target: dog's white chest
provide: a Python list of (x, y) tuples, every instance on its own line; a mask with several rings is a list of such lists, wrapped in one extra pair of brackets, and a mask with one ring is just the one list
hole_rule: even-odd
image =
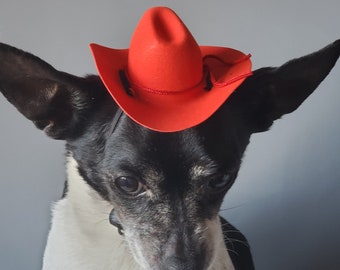
[[(49, 270), (66, 269), (73, 270), (79, 269), (86, 270), (100, 270), (123, 269), (132, 270), (139, 269), (126, 247), (122, 237), (117, 233), (115, 228), (109, 223), (107, 227), (108, 220), (103, 220), (97, 219), (90, 221), (93, 231), (87, 224), (84, 229), (81, 224), (72, 217), (74, 209), (70, 209), (68, 199), (64, 199), (55, 204), (53, 222), (45, 252), (43, 270)], [(97, 217), (100, 217), (100, 213)]]
[(117, 229), (110, 224), (108, 219), (112, 206), (101, 198), (97, 193), (93, 191), (79, 175), (77, 171), (76, 163), (73, 158), (69, 158), (67, 166), (68, 180), (68, 193), (66, 197), (55, 204), (53, 211), (53, 216), (51, 229), (49, 235), (44, 257), (43, 270), (101, 270), (122, 269), (131, 270), (140, 269), (135, 262), (125, 244), (122, 236), (118, 234)]

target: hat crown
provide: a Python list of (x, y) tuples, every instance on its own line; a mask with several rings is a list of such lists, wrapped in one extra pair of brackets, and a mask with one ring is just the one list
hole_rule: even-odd
[(132, 38), (128, 58), (128, 65), (127, 70), (129, 77), (133, 83), (139, 86), (160, 91), (178, 91), (196, 86), (202, 80), (203, 72), (203, 68), (202, 57), (200, 48), (191, 34), (179, 17), (170, 8), (158, 7), (147, 11), (141, 19)]
[(203, 122), (215, 113), (244, 80), (251, 75), (251, 65), (250, 56), (231, 48), (212, 46), (198, 46), (190, 32), (173, 11), (164, 7), (150, 8), (141, 19), (131, 40), (130, 48), (124, 49), (117, 49), (101, 46), (97, 44), (91, 44), (91, 48), (100, 77), (111, 95), (122, 110), (134, 121), (147, 128), (162, 132), (174, 132), (193, 127)]

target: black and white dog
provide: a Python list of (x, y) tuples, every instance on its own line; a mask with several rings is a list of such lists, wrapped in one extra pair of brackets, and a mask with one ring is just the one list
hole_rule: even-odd
[(63, 197), (54, 207), (52, 225), (45, 252), (43, 269), (48, 270), (71, 269), (75, 270), (142, 269), (215, 270), (228, 269), (254, 269), (252, 259), (245, 237), (219, 216), (219, 209), (225, 195), (236, 179), (243, 155), (252, 133), (267, 131), (274, 121), (282, 116), (295, 110), (316, 88), (334, 66), (340, 54), (340, 39), (321, 50), (301, 58), (290, 61), (278, 68), (267, 67), (254, 71), (213, 116), (198, 126), (178, 132), (166, 133), (152, 131), (137, 124), (120, 111), (97, 76), (78, 77), (59, 71), (35, 56), (4, 44), (0, 44), (0, 89), (4, 96), (27, 118), (52, 138), (66, 141), (68, 178)]

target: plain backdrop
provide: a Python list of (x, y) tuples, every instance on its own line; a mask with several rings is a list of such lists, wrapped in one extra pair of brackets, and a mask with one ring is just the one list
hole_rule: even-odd
[[(278, 120), (269, 132), (254, 135), (247, 150), (237, 182), (228, 194), (223, 205), (222, 214), (246, 235), (251, 245), (256, 266), (259, 270), (335, 270), (340, 269), (340, 105), (340, 61), (319, 88), (297, 111)], [(175, 9), (201, 45), (216, 45), (232, 47), (251, 54), (255, 69), (264, 66), (279, 65), (292, 58), (301, 56), (319, 49), (340, 37), (340, 2), (336, 0), (296, 0), (274, 1), (263, 0), (227, 1), (208, 0), (197, 1), (120, 1), (98, 0), (94, 1), (48, 0), (0, 0), (0, 42), (4, 42), (34, 53), (57, 68), (78, 75), (96, 73), (87, 43), (94, 42), (117, 48), (129, 47), (130, 38), (140, 17), (147, 8), (156, 5), (165, 5)], [(64, 179), (64, 142), (49, 139), (22, 116), (0, 95), (0, 270), (32, 270), (41, 268), (42, 255), (50, 223), (50, 206), (61, 197)]]

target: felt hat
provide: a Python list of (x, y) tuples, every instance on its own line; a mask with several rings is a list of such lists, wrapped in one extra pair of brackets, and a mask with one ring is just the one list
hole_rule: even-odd
[(114, 49), (95, 44), (90, 44), (91, 49), (100, 78), (115, 101), (128, 116), (138, 123), (150, 129), (163, 132), (173, 132), (183, 130), (200, 124), (212, 115), (226, 100), (232, 93), (251, 73), (251, 65), (250, 56), (231, 48), (211, 46), (199, 46), (188, 29), (181, 20), (171, 9), (164, 7), (155, 7), (146, 11), (136, 28), (131, 40), (129, 49)]

